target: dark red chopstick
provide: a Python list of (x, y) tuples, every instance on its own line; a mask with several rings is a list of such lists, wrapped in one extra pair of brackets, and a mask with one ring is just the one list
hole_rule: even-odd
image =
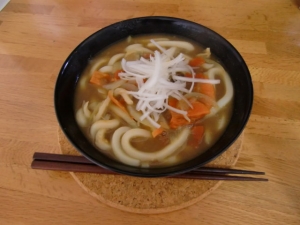
[[(53, 170), (59, 171), (80, 172), (110, 174), (121, 175), (114, 172), (103, 168), (96, 165), (87, 159), (82, 156), (61, 155), (57, 154), (45, 153), (35, 153), (33, 157), (33, 161), (31, 165), (32, 169)], [(264, 173), (262, 172), (243, 170), (228, 169), (218, 168), (212, 168), (202, 167), (187, 173), (174, 176), (170, 177), (171, 178), (199, 179), (208, 180), (228, 180), (251, 181), (268, 181), (268, 179), (262, 178), (249, 177), (235, 176), (229, 176), (225, 174), (247, 174), (264, 175)]]
[(54, 161), (61, 162), (66, 162), (77, 163), (86, 164), (90, 164), (94, 165), (95, 164), (86, 158), (82, 156), (68, 155), (56, 154), (50, 153), (46, 153), (36, 152), (35, 154), (34, 152), (33, 159), (36, 160)]

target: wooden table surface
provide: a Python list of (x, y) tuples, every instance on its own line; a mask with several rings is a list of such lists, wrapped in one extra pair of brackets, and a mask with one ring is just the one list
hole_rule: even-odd
[[(98, 0), (11, 0), (0, 13), (0, 169), (0, 225), (56, 224), (191, 224), (300, 224), (300, 38), (300, 11), (298, 1), (280, 0), (209, 0)], [(237, 164), (238, 168), (265, 171), (270, 181), (265, 183), (243, 182), (225, 182), (214, 192), (203, 200), (187, 208), (172, 213), (153, 215), (141, 215), (124, 212), (107, 206), (97, 201), (80, 188), (68, 173), (31, 170), (30, 166), (32, 154), (37, 151), (59, 153), (57, 134), (58, 124), (54, 113), (53, 100), (54, 87), (57, 75), (64, 60), (72, 50), (85, 38), (102, 27), (124, 19), (152, 15), (159, 15), (179, 17), (200, 23), (216, 31), (226, 38), (239, 50), (249, 67), (253, 80), (255, 94), (252, 114), (245, 130), (243, 150)]]

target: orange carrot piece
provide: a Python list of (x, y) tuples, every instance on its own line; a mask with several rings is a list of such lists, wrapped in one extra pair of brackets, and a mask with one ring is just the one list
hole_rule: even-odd
[[(215, 89), (214, 85), (205, 83), (195, 83), (194, 85), (193, 92), (196, 92), (201, 93), (206, 95), (214, 100), (216, 99), (216, 96)], [(206, 75), (202, 74), (197, 74), (196, 73), (195, 78), (204, 79), (208, 79)], [(184, 75), (191, 78), (192, 76), (191, 74), (187, 73)], [(207, 103), (205, 103), (210, 109), (212, 106), (211, 104)]]
[(162, 133), (164, 130), (161, 126), (160, 128), (158, 128), (152, 131), (152, 134), (153, 138), (154, 138)]
[(113, 95), (113, 91), (111, 90), (109, 90), (108, 93), (108, 95), (112, 102), (116, 105), (122, 110), (128, 114), (127, 110), (126, 109)]
[(190, 122), (185, 119), (182, 115), (172, 111), (171, 112), (170, 128), (175, 129), (181, 126), (191, 124), (197, 120), (202, 118), (210, 112), (210, 109), (203, 103), (198, 101), (194, 101), (192, 98), (192, 101), (190, 101), (193, 107), (194, 108), (190, 108), (187, 112), (187, 115), (190, 119), (191, 121)]
[(192, 78), (192, 74), (188, 73), (186, 73), (185, 76), (186, 77)]
[(204, 127), (202, 126), (194, 126), (191, 131), (191, 136), (189, 140), (188, 141), (188, 145), (193, 146), (191, 147), (197, 148), (200, 143), (201, 143), (204, 133)]
[(169, 98), (168, 100), (168, 104), (172, 107), (176, 108), (178, 101), (177, 99), (173, 98)]
[(188, 112), (187, 116), (191, 119), (200, 119), (202, 118), (210, 112), (210, 110), (204, 103), (197, 101), (191, 103), (193, 107), (188, 110)]
[(194, 58), (189, 61), (189, 65), (193, 67), (196, 67), (201, 65), (206, 61), (204, 59), (200, 57), (195, 57), (197, 58)]
[[(215, 89), (213, 85), (212, 84), (202, 83), (196, 83), (194, 87), (193, 91), (198, 92), (204, 94), (213, 99), (215, 99)], [(205, 79), (209, 79), (204, 75), (202, 74), (196, 74), (197, 78)]]
[(170, 121), (170, 125), (169, 123), (171, 129), (175, 129), (181, 126), (187, 125), (189, 124), (189, 120), (188, 122), (181, 114), (179, 114), (172, 112), (171, 114), (172, 116)]
[(102, 86), (103, 85), (107, 84), (110, 80), (110, 75), (103, 73), (99, 71), (94, 71), (90, 80), (90, 84), (91, 83)]

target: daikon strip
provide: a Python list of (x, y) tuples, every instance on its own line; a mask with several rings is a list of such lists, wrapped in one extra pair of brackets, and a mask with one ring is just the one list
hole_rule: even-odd
[(176, 76), (176, 75), (171, 77), (174, 79), (188, 82), (198, 82), (202, 83), (215, 84), (219, 84), (220, 82), (220, 80), (214, 79), (208, 79), (192, 78), (186, 77)]
[[(168, 109), (169, 110), (183, 115), (186, 120), (190, 121), (187, 115), (187, 111), (177, 109), (168, 105), (168, 98), (172, 96), (177, 99), (186, 102), (189, 107), (193, 107), (191, 104), (182, 94), (191, 93), (195, 83), (197, 82), (213, 84), (218, 84), (221, 80), (213, 79), (203, 79), (195, 78), (195, 73), (182, 53), (181, 53), (174, 58), (173, 55), (176, 51), (176, 47), (190, 50), (194, 47), (187, 42), (167, 41), (156, 42), (152, 39), (150, 45), (157, 47), (161, 52), (155, 50), (148, 60), (142, 57), (138, 60), (134, 61), (127, 61), (123, 58), (121, 62), (123, 72), (119, 73), (120, 80), (135, 81), (139, 89), (135, 91), (128, 91), (128, 93), (138, 100), (136, 106), (136, 110), (143, 113), (139, 120), (147, 119), (152, 126), (159, 128), (160, 126), (158, 120), (161, 113)], [(179, 76), (178, 73), (190, 73), (192, 77)], [(134, 44), (129, 48), (138, 48), (142, 45)], [(161, 43), (165, 46), (172, 47), (166, 50), (162, 47)], [(187, 90), (187, 83), (191, 83), (191, 84)]]

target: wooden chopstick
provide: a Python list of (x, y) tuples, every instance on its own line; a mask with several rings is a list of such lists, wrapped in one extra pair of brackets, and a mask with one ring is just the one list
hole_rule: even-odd
[[(90, 161), (86, 158), (82, 156), (66, 155), (47, 153), (43, 153), (37, 152), (33, 154), (33, 159), (38, 160), (53, 161), (62, 162), (79, 163), (86, 164), (90, 164), (94, 165), (94, 163)], [(263, 172), (244, 170), (231, 169), (215, 168), (205, 167), (201, 167), (194, 170), (192, 171), (195, 172), (205, 172), (210, 173), (231, 174), (246, 174), (261, 175), (265, 175), (265, 173)]]
[[(34, 169), (51, 170), (59, 171), (80, 172), (110, 174), (121, 175), (117, 173), (103, 168), (96, 165), (92, 162), (82, 156), (61, 155), (57, 154), (45, 153), (35, 153), (33, 156), (33, 161), (30, 167)], [(249, 177), (235, 176), (231, 176), (225, 175), (230, 173), (235, 174), (247, 174), (264, 175), (264, 173), (262, 172), (242, 170), (215, 168), (202, 167), (187, 173), (173, 176), (169, 177), (172, 178), (198, 179), (207, 180), (228, 180), (251, 181), (268, 181), (268, 179), (262, 178)]]
[(36, 160), (55, 161), (60, 162), (80, 163), (85, 164), (90, 164), (94, 165), (95, 164), (86, 158), (82, 156), (69, 155), (55, 154), (51, 153), (47, 153), (35, 152), (33, 156), (33, 159)]

